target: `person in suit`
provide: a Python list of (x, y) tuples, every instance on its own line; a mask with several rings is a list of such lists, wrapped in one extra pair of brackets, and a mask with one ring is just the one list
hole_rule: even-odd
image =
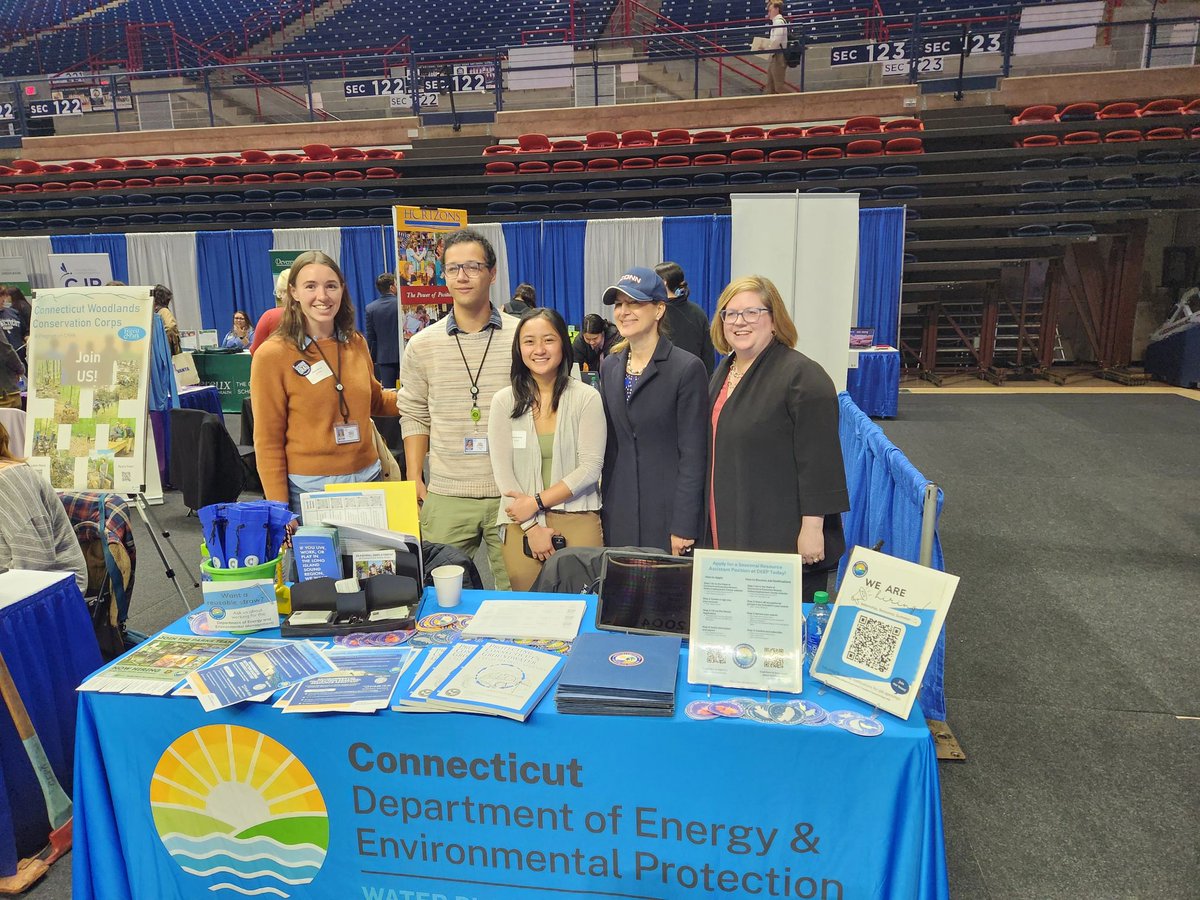
[(395, 274), (384, 272), (377, 277), (376, 286), (379, 296), (367, 305), (365, 312), (365, 333), (369, 351), (373, 360), (377, 379), (384, 387), (395, 388), (399, 374), (399, 313)]
[(601, 365), (601, 392), (609, 428), (602, 481), (602, 517), (606, 545), (657, 547), (679, 556), (702, 536), (704, 479), (706, 468), (706, 372), (700, 359), (673, 346), (665, 335), (666, 287), (654, 270), (635, 266), (604, 293), (603, 303), (613, 306), (615, 324), (623, 339)]
[(798, 333), (774, 284), (763, 276), (748, 276), (731, 281), (720, 296), (711, 335), (717, 350), (726, 355), (709, 383), (710, 461), (709, 472), (708, 535), (712, 548), (799, 554), (803, 562), (803, 598), (810, 602), (815, 591), (828, 589), (829, 572), (836, 568), (845, 546), (840, 514), (850, 508), (838, 430), (839, 412), (833, 381), (819, 364), (794, 349)]

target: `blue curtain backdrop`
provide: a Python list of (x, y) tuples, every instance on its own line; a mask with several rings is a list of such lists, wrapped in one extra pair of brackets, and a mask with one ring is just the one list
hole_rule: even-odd
[(121, 233), (104, 233), (100, 234), (66, 235), (51, 235), (51, 250), (56, 253), (105, 253), (109, 255), (113, 280), (129, 283), (128, 264), (125, 235)]
[(558, 310), (569, 324), (581, 325), (584, 314), (584, 247), (586, 231), (586, 220), (554, 220), (544, 222), (542, 236), (541, 259), (542, 263), (539, 279), (535, 282), (539, 295), (539, 304)]
[(380, 273), (395, 270), (387, 267), (379, 226), (360, 226), (356, 227), (342, 227), (341, 232), (341, 250), (340, 263), (349, 287), (355, 310), (356, 326), (361, 332), (365, 327), (365, 308), (377, 295), (375, 280)]
[(874, 327), (876, 343), (898, 347), (898, 329), (903, 255), (905, 212), (903, 206), (860, 210), (859, 227), (859, 286), (858, 327)]
[[(233, 291), (232, 270), (232, 243), (229, 231), (201, 231), (196, 233), (197, 279), (201, 319), (205, 327), (213, 327), (217, 323), (231, 322), (236, 302)], [(270, 297), (252, 296), (243, 304), (253, 321), (257, 322), (262, 313), (274, 305)]]
[(701, 307), (711, 319), (715, 311), (717, 297), (730, 280), (731, 217), (726, 215), (663, 217), (663, 249), (665, 260), (676, 262), (684, 271), (689, 287), (690, 299)]
[(549, 305), (540, 298), (544, 288), (540, 282), (543, 253), (542, 221), (503, 223), (502, 228), (507, 249), (507, 258), (510, 288), (514, 290), (518, 284), (527, 283), (533, 284), (539, 295), (538, 301), (539, 305)]
[(217, 318), (214, 323), (205, 323), (212, 327), (216, 327), (222, 336), (226, 330), (222, 323), (232, 321), (232, 313), (236, 303), (265, 311), (274, 306), (274, 278), (271, 272), (269, 253), (273, 246), (274, 235), (270, 229), (257, 230), (237, 230), (226, 232), (230, 239), (230, 258), (231, 294), (227, 318)]

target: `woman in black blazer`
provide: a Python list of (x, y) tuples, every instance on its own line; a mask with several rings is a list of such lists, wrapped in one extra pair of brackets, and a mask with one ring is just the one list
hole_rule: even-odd
[(827, 589), (829, 574), (846, 548), (840, 514), (850, 508), (838, 432), (838, 402), (832, 381), (819, 364), (793, 349), (798, 334), (775, 285), (766, 277), (750, 276), (735, 280), (721, 294), (712, 328), (713, 342), (719, 352), (730, 354), (718, 367), (710, 383), (711, 485), (707, 515), (710, 542), (719, 549), (799, 553), (804, 564), (803, 594), (810, 601), (814, 591)]
[(623, 339), (601, 365), (601, 390), (609, 427), (602, 481), (602, 517), (606, 546), (658, 547), (677, 556), (702, 537), (704, 480), (706, 469), (706, 372), (699, 358), (674, 347), (663, 335), (666, 295), (665, 285), (652, 269), (632, 268), (604, 293), (604, 304), (614, 305), (614, 319)]

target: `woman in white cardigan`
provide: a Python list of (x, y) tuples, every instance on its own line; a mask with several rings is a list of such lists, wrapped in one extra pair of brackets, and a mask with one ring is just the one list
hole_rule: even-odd
[(603, 546), (598, 485), (604, 459), (607, 430), (601, 397), (595, 389), (569, 376), (573, 360), (566, 323), (555, 309), (539, 308), (525, 313), (518, 326), (512, 348), (511, 386), (498, 391), (492, 400), (488, 430), (489, 449), (494, 475), (503, 498), (496, 523), (501, 529), (505, 563), (513, 591), (527, 591), (555, 549), (555, 536), (565, 539), (567, 546)]

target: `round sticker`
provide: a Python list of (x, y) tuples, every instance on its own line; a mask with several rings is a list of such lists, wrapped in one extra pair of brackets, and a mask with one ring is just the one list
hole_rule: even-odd
[(640, 665), (644, 662), (644, 657), (639, 653), (632, 651), (619, 651), (610, 655), (609, 662), (619, 667), (634, 667)]

